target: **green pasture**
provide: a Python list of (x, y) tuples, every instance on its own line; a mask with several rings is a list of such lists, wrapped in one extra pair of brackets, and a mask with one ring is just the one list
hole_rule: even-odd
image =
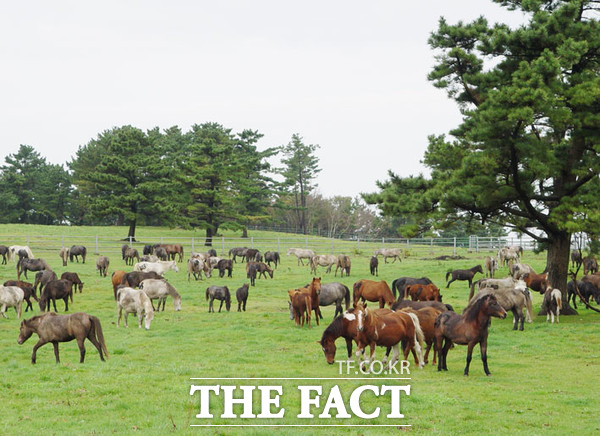
[[(512, 330), (512, 316), (491, 322), (487, 359), (493, 376), (485, 377), (477, 347), (474, 353), (469, 377), (463, 377), (466, 348), (458, 345), (448, 353), (448, 372), (440, 373), (430, 364), (423, 371), (411, 366), (409, 380), (391, 380), (389, 375), (340, 374), (339, 364), (328, 365), (317, 342), (334, 315), (334, 307), (325, 307), (322, 323), (312, 329), (297, 327), (289, 318), (287, 289), (305, 285), (312, 277), (308, 267), (297, 266), (295, 258), (285, 256), (285, 248), (293, 242), (281, 243), (282, 262), (272, 279), (259, 279), (251, 289), (246, 312), (238, 313), (234, 296), (231, 312), (209, 313), (204, 289), (211, 284), (227, 285), (232, 293), (246, 281), (242, 263), (235, 264), (233, 278), (188, 281), (185, 261), (192, 246), (184, 244), (187, 253), (178, 273), (167, 271), (166, 276), (182, 296), (182, 311), (175, 312), (170, 298), (164, 312), (156, 313), (150, 330), (138, 329), (136, 316), (129, 316), (129, 328), (116, 328), (116, 309), (109, 275), (117, 269), (132, 270), (119, 258), (126, 227), (57, 227), (0, 225), (0, 245), (24, 244), (27, 237), (35, 255), (46, 259), (59, 275), (65, 271), (77, 272), (85, 283), (83, 293), (76, 293), (69, 313), (83, 311), (100, 317), (110, 356), (106, 362), (101, 362), (93, 345), (86, 341), (86, 362), (79, 365), (79, 352), (75, 342), (60, 344), (61, 364), (56, 364), (50, 343), (38, 350), (36, 366), (29, 363), (36, 334), (23, 345), (16, 344), (20, 322), (12, 308), (7, 311), (8, 319), (0, 318), (0, 351), (2, 406), (0, 434), (163, 434), (176, 433), (197, 434), (383, 434), (404, 431), (423, 434), (597, 434), (600, 430), (597, 408), (597, 382), (600, 369), (600, 315), (579, 306), (579, 316), (561, 317), (560, 324), (552, 325), (539, 315), (521, 332)], [(200, 397), (190, 395), (191, 384), (266, 384), (283, 386), (280, 406), (286, 410), (284, 419), (221, 419), (219, 397), (210, 400), (214, 420), (198, 419)], [(299, 419), (300, 407), (299, 385), (322, 385), (323, 391), (320, 407), (312, 410), (315, 416), (321, 413), (331, 387), (338, 385), (348, 407), (348, 394), (359, 385), (410, 384), (411, 392), (401, 397), (402, 419), (389, 420), (389, 395), (378, 399), (371, 392), (361, 395), (361, 408), (367, 413), (381, 407), (379, 419)], [(401, 276), (430, 277), (442, 290), (443, 299), (458, 311), (465, 307), (469, 291), (466, 282), (455, 282), (445, 290), (445, 275), (448, 270), (473, 266), (492, 253), (459, 251), (460, 259), (440, 260), (436, 257), (452, 255), (452, 248), (436, 248), (432, 255), (429, 247), (410, 247), (403, 262), (386, 264), (380, 258), (379, 279), (390, 282)], [(60, 245), (86, 241), (89, 250), (98, 234), (102, 236), (101, 253), (111, 258), (108, 278), (99, 277), (95, 269), (96, 250), (91, 249), (85, 264), (71, 263), (64, 268), (58, 256)], [(337, 278), (319, 268), (323, 282), (340, 281), (349, 287), (360, 278), (371, 278), (368, 265), (373, 246), (347, 241), (347, 247), (336, 241), (336, 251), (352, 255), (351, 277)], [(195, 251), (204, 251), (202, 233), (143, 227), (138, 229), (136, 248), (163, 238), (196, 238)], [(276, 249), (275, 241), (287, 235), (251, 231), (252, 243), (261, 250)], [(314, 427), (193, 427), (205, 424), (309, 424)], [(523, 261), (539, 271), (544, 269), (545, 255), (526, 252)], [(263, 383), (220, 380), (192, 380), (199, 378), (236, 378), (280, 378)], [(0, 265), (0, 280), (16, 279), (15, 264)], [(310, 379), (312, 378), (369, 377), (368, 381)], [(337, 360), (346, 360), (344, 341), (339, 338)], [(541, 295), (533, 294), (534, 314), (540, 309)], [(256, 392), (254, 413), (261, 412)], [(57, 302), (58, 312), (63, 313), (64, 303)], [(324, 239), (321, 252), (331, 243)], [(215, 243), (219, 255), (227, 254)], [(378, 348), (377, 356), (382, 358), (384, 350)], [(327, 427), (342, 424), (358, 427)], [(224, 236), (239, 239), (239, 233)], [(507, 276), (506, 267), (497, 276)], [(241, 405), (233, 410), (241, 415)]]

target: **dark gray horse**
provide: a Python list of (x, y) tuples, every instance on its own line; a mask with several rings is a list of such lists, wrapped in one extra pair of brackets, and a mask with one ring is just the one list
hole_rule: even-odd
[(76, 261), (79, 262), (79, 256), (83, 257), (82, 258), (82, 263), (85, 263), (86, 253), (87, 255), (87, 250), (85, 246), (79, 245), (73, 245), (70, 249), (70, 261), (73, 262), (73, 258), (75, 257)]
[[(322, 284), (319, 296), (319, 306), (328, 306), (335, 303), (336, 309), (334, 314), (334, 318), (343, 313), (342, 303), (345, 299), (345, 309), (349, 310), (350, 295), (348, 287), (341, 283), (337, 282), (331, 282), (333, 283)], [(321, 319), (323, 318), (320, 309), (319, 311), (319, 315)], [(308, 288), (309, 284), (304, 287)]]
[(7, 255), (9, 251), (9, 249), (7, 246), (1, 245), (0, 246), (0, 254), (2, 257), (2, 264), (7, 264)]
[(236, 257), (241, 257), (245, 258), (246, 257), (246, 253), (248, 249), (247, 247), (235, 247), (237, 248), (232, 248), (229, 252), (229, 257), (232, 258), (233, 262), (236, 262)]
[(211, 286), (206, 289), (206, 300), (210, 299), (209, 306), (209, 313), (212, 312), (214, 313), (213, 301), (216, 299), (221, 301), (219, 309), (219, 313), (221, 310), (224, 302), (225, 302), (227, 311), (230, 311), (231, 299), (229, 289), (225, 286)]
[(275, 263), (275, 268), (277, 268), (278, 264), (281, 262), (279, 253), (275, 251), (266, 251), (264, 254), (264, 262), (271, 266), (271, 262)]
[(236, 298), (238, 302), (238, 312), (243, 311), (241, 310), (246, 311), (246, 304), (248, 296), (249, 290), (249, 284), (246, 283), (236, 290)]
[(51, 269), (46, 261), (42, 259), (37, 259), (21, 258), (17, 264), (17, 279), (20, 280), (21, 273), (24, 273), (26, 279), (27, 277), (27, 271), (34, 271), (51, 270)]

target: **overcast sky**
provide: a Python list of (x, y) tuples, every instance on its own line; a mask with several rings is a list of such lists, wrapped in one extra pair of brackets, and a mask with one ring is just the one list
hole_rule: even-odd
[(73, 158), (77, 149), (106, 129), (129, 124), (145, 130), (157, 126), (164, 129), (178, 124), (185, 132), (194, 123), (216, 122), (236, 132), (251, 128), (264, 134), (259, 149), (286, 144), (298, 132), (307, 144), (319, 144), (320, 173), (317, 181), (322, 195), (355, 195), (376, 190), (375, 180), (386, 180), (388, 168), (404, 177), (424, 171), (420, 163), (430, 134), (445, 133), (461, 121), (456, 105), (425, 79), (435, 60), (426, 40), (442, 15), (452, 23), (485, 15), (491, 21), (517, 22), (519, 18), (486, 0), (427, 0), (410, 2), (397, 0), (343, 1), (226, 0), (114, 1), (53, 1), (0, 2), (0, 121), (0, 164), (22, 144), (34, 146), (50, 163), (65, 163)]

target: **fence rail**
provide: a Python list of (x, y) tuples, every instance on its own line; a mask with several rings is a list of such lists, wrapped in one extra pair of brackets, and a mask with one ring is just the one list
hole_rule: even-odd
[[(230, 249), (237, 247), (257, 248), (262, 251), (278, 251), (284, 255), (289, 248), (309, 248), (320, 254), (339, 254), (372, 255), (376, 248), (402, 248), (408, 256), (431, 256), (445, 254), (455, 255), (466, 252), (476, 253), (483, 252), (495, 252), (502, 247), (517, 245), (528, 251), (536, 248), (536, 242), (529, 238), (486, 238), (474, 236), (466, 238), (393, 238), (363, 239), (359, 238), (341, 239), (294, 235), (283, 237), (257, 237), (239, 238), (219, 237), (213, 238), (212, 248), (216, 249), (220, 256), (227, 256)], [(43, 257), (58, 251), (63, 247), (70, 247), (74, 245), (85, 245), (89, 254), (113, 256), (121, 255), (121, 246), (126, 242), (113, 236), (103, 235), (90, 236), (6, 235), (0, 235), (0, 245), (28, 245), (36, 257)], [(207, 251), (210, 247), (204, 245), (206, 239), (197, 237), (146, 237), (142, 235), (137, 237), (137, 241), (130, 240), (129, 245), (138, 249), (141, 255), (144, 246), (161, 243), (170, 244), (178, 243), (183, 245), (185, 253)]]

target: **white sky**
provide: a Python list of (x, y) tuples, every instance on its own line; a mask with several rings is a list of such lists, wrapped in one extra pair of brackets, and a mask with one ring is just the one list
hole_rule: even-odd
[(100, 2), (36, 0), (0, 2), (0, 164), (22, 144), (31, 145), (52, 163), (65, 163), (73, 158), (77, 149), (106, 129), (128, 124), (144, 129), (179, 125), (185, 132), (193, 123), (217, 122), (237, 133), (247, 128), (264, 133), (259, 149), (286, 144), (296, 132), (308, 143), (321, 145), (318, 154), (322, 170), (317, 181), (322, 195), (355, 195), (376, 190), (375, 180), (386, 180), (388, 168), (404, 177), (424, 171), (420, 163), (430, 134), (445, 133), (461, 121), (456, 105), (425, 79), (435, 60), (426, 40), (442, 15), (453, 23), (459, 20), (469, 21), (483, 14), (491, 21), (517, 22), (519, 18), (488, 0), (424, 0), (417, 2), (394, 0), (356, 1), (352, 0), (286, 1), (281, 0), (155, 1), (104, 0)]

